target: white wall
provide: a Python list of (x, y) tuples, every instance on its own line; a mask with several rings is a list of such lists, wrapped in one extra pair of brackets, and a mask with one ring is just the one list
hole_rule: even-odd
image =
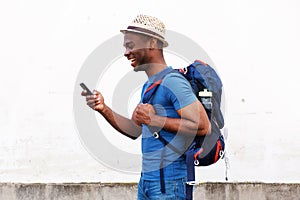
[[(126, 1), (40, 1), (34, 0), (22, 1), (13, 0), (0, 3), (0, 71), (0, 182), (67, 182), (100, 181), (104, 182), (137, 181), (139, 176), (115, 171), (105, 167), (95, 160), (80, 141), (73, 118), (73, 93), (76, 78), (82, 65), (91, 52), (103, 42), (119, 33), (119, 29), (124, 27), (139, 13), (151, 14), (160, 18), (164, 21), (168, 29), (181, 33), (198, 43), (208, 54), (213, 61), (221, 76), (224, 84), (226, 97), (226, 121), (229, 132), (228, 147), (231, 167), (229, 180), (234, 181), (299, 182), (300, 178), (299, 170), (300, 156), (299, 141), (300, 137), (299, 94), (300, 85), (298, 75), (300, 64), (299, 58), (300, 34), (300, 4), (297, 0), (233, 1), (146, 1), (142, 0)], [(224, 181), (224, 163), (221, 162), (214, 166), (197, 170), (198, 181)], [(119, 137), (123, 147), (138, 146), (138, 142)], [(131, 70), (129, 63), (125, 62), (124, 68)], [(109, 82), (100, 88), (110, 87)], [(113, 137), (118, 133), (112, 132)]]

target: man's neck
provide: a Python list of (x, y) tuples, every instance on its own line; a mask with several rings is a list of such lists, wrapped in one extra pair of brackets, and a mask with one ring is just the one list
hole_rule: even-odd
[(166, 68), (167, 68), (167, 64), (164, 62), (160, 63), (153, 63), (149, 64), (149, 66), (146, 71), (145, 71), (148, 77), (148, 78), (158, 73)]

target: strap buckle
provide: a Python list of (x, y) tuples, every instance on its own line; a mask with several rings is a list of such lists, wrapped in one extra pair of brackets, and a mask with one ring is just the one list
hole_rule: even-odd
[(222, 150), (220, 150), (219, 155), (221, 159), (223, 159), (225, 152)]
[(187, 181), (186, 184), (189, 185), (193, 186), (197, 184), (196, 181)]
[(184, 74), (187, 74), (188, 70), (186, 66), (184, 69), (183, 67)]
[(159, 137), (159, 133), (155, 131), (153, 134), (154, 138), (158, 139)]

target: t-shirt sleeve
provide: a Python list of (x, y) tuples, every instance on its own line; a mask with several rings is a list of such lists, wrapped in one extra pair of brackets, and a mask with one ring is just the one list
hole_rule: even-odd
[(180, 74), (171, 73), (166, 76), (163, 80), (162, 84), (167, 92), (166, 93), (166, 97), (170, 99), (171, 100), (173, 104), (175, 109), (177, 110), (181, 109), (197, 100), (197, 99), (188, 81)]

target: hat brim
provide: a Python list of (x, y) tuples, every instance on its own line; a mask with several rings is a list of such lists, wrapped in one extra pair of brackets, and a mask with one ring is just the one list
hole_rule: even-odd
[(157, 36), (150, 33), (146, 33), (138, 30), (126, 29), (121, 30), (119, 31), (123, 33), (130, 32), (132, 32), (141, 34), (150, 36), (159, 40), (163, 43), (163, 47), (167, 47), (169, 45), (167, 41), (162, 38)]

